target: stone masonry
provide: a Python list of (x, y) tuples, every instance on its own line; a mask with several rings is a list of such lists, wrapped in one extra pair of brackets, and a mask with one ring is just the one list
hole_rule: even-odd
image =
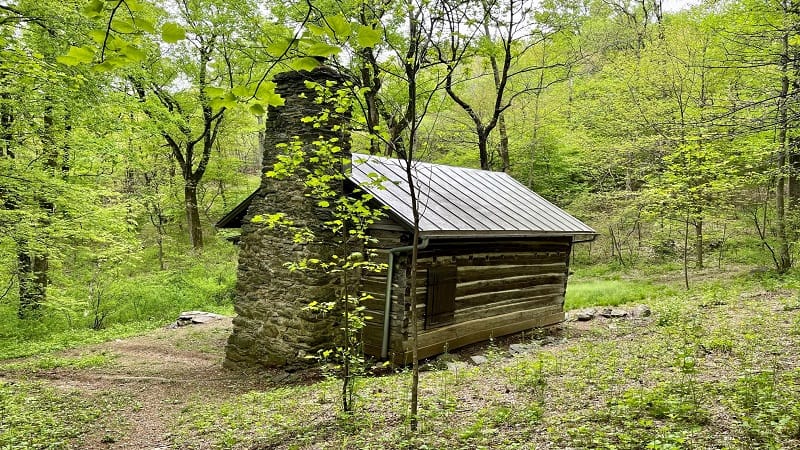
[[(234, 369), (247, 369), (282, 366), (289, 367), (307, 364), (306, 355), (311, 355), (333, 340), (336, 325), (332, 316), (323, 317), (303, 309), (313, 300), (323, 302), (334, 301), (338, 287), (336, 278), (324, 273), (291, 272), (284, 264), (306, 258), (328, 259), (333, 252), (333, 238), (322, 225), (328, 212), (316, 206), (317, 202), (309, 196), (301, 179), (297, 176), (279, 180), (263, 177), (258, 193), (249, 208), (242, 227), (235, 299), (236, 316), (233, 321), (233, 331), (226, 348), (225, 366)], [(336, 134), (329, 129), (316, 128), (300, 119), (320, 113), (320, 105), (315, 102), (316, 94), (304, 84), (307, 79), (325, 85), (327, 81), (342, 82), (342, 76), (330, 67), (321, 66), (312, 71), (288, 72), (275, 76), (276, 91), (286, 101), (283, 107), (269, 107), (266, 129), (262, 171), (271, 170), (281, 150), (278, 144), (291, 142), (296, 135), (306, 144), (322, 137), (332, 137)], [(277, 227), (271, 230), (263, 223), (251, 223), (253, 216), (284, 212), (293, 223), (292, 227)], [(309, 227), (316, 236), (314, 243), (298, 244), (293, 241), (295, 228)]]

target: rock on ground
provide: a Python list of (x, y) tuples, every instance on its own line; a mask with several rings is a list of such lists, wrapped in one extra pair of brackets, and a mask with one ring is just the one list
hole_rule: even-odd
[(170, 325), (169, 328), (173, 328), (191, 325), (204, 324), (219, 320), (226, 318), (225, 316), (213, 313), (201, 311), (188, 311), (180, 313), (180, 314), (176, 322)]

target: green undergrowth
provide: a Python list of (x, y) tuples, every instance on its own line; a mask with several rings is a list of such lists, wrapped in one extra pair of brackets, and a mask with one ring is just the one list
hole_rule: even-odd
[[(800, 360), (796, 351), (800, 342), (800, 310), (794, 276), (760, 278), (746, 273), (723, 281), (700, 282), (690, 291), (662, 288), (655, 284), (628, 288), (630, 301), (646, 300), (653, 313), (648, 319), (598, 320), (588, 328), (566, 327), (556, 345), (520, 336), (520, 343), (537, 343), (529, 354), (512, 356), (506, 348), (489, 346), (484, 352), (489, 361), (476, 367), (465, 356), (448, 369), (422, 373), (420, 397), (420, 432), (409, 433), (408, 398), (410, 379), (408, 372), (359, 380), (359, 401), (353, 414), (341, 414), (338, 401), (339, 382), (330, 381), (241, 394), (226, 402), (190, 405), (174, 428), (176, 448), (263, 449), (269, 448), (456, 449), (504, 448), (509, 449), (567, 448), (640, 449), (695, 449), (800, 448)], [(636, 283), (606, 279), (599, 286), (624, 286)]]
[[(169, 259), (166, 270), (158, 270), (157, 260), (145, 250), (139, 259), (132, 258), (127, 265), (112, 272), (90, 275), (73, 270), (70, 280), (65, 276), (55, 280), (53, 287), (48, 290), (48, 300), (34, 317), (24, 320), (17, 318), (17, 303), (13, 301), (0, 301), (0, 360), (49, 353), (58, 350), (133, 336), (168, 324), (176, 320), (180, 311), (201, 310), (228, 315), (233, 314), (232, 295), (235, 278), (235, 259), (236, 251), (230, 243), (211, 240), (203, 253), (173, 254)], [(92, 304), (90, 293), (100, 296), (100, 301)]]
[[(0, 381), (0, 448), (6, 450), (51, 449), (74, 449), (85, 448), (87, 436), (92, 433), (104, 433), (103, 425), (108, 425), (107, 421), (119, 416), (115, 413), (130, 399), (105, 393), (88, 395), (74, 390), (62, 390), (39, 383)], [(101, 435), (96, 441), (112, 442), (113, 437)], [(115, 423), (117, 428), (125, 424)]]

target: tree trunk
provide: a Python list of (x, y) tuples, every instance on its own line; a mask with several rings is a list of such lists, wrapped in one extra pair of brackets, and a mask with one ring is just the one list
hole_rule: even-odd
[(59, 165), (58, 157), (59, 157), (58, 147), (56, 146), (54, 132), (54, 119), (52, 101), (48, 96), (45, 99), (46, 104), (44, 108), (43, 122), (44, 126), (42, 136), (42, 143), (44, 147), (45, 155), (45, 167), (54, 175)]
[(68, 114), (65, 121), (63, 152), (61, 160), (61, 175), (66, 178), (69, 174), (71, 167), (71, 149), (68, 138), (71, 133), (72, 129), (71, 117)]
[(788, 96), (790, 83), (788, 71), (789, 58), (789, 36), (786, 32), (782, 37), (781, 70), (782, 74), (778, 110), (778, 135), (779, 147), (776, 160), (776, 220), (778, 244), (778, 254), (776, 270), (780, 273), (786, 272), (791, 266), (791, 259), (786, 228), (786, 203), (787, 157), (789, 153), (788, 136), (789, 120), (788, 113)]
[(800, 153), (797, 146), (800, 146), (800, 141), (798, 138), (788, 137), (786, 156), (787, 170), (788, 206), (790, 213), (796, 212), (800, 204)]
[[(0, 93), (0, 157), (14, 158), (14, 152), (12, 148), (13, 138), (12, 128), (14, 121), (14, 117), (11, 105), (12, 100), (10, 94), (3, 92), (5, 93)], [(0, 77), (0, 82), (3, 78), (5, 77)]]
[[(28, 237), (17, 240), (17, 252), (19, 283), (19, 303), (18, 316), (23, 319), (32, 317), (46, 299), (46, 289), (48, 282), (48, 269), (49, 265), (47, 252), (42, 252), (32, 249), (29, 244)], [(54, 130), (54, 112), (52, 100), (47, 96), (43, 116), (43, 129), (41, 139), (45, 154), (45, 168), (53, 177), (60, 170), (59, 153)], [(49, 220), (49, 216), (54, 213), (54, 203), (48, 198), (39, 198), (39, 206), (45, 213), (45, 218), (38, 222), (36, 229), (45, 226)]]
[(687, 212), (684, 223), (685, 224), (684, 231), (683, 259), (683, 269), (685, 286), (686, 290), (690, 289), (689, 281), (688, 266), (688, 245), (689, 239), (688, 235), (689, 231), (689, 215), (687, 210)]
[(503, 114), (500, 114), (498, 121), (498, 128), (500, 136), (500, 155), (502, 163), (502, 168), (500, 169), (504, 172), (508, 172), (510, 169), (509, 142), (509, 139)]
[(779, 152), (777, 160), (778, 173), (776, 183), (776, 220), (778, 243), (778, 257), (776, 270), (780, 273), (786, 272), (791, 266), (791, 261), (786, 229), (786, 207), (785, 203), (786, 195), (786, 177), (783, 172), (786, 160), (784, 152)]
[(48, 262), (47, 257), (39, 254), (28, 246), (27, 242), (18, 242), (18, 261), (19, 291), (19, 299), (18, 318), (25, 319), (33, 317), (40, 308), (46, 298), (46, 294)]
[[(266, 132), (264, 126), (264, 116), (257, 116), (258, 132), (258, 144), (257, 148), (258, 154), (257, 160), (255, 168), (260, 168), (265, 158), (264, 154), (266, 147)], [(255, 173), (259, 173), (256, 169)], [(249, 169), (247, 173), (250, 173)]]
[(793, 212), (800, 204), (800, 177), (797, 176), (800, 172), (800, 154), (797, 153), (796, 142), (792, 142), (788, 154), (788, 194), (789, 206)]
[[(498, 125), (500, 137), (500, 155), (502, 162), (502, 171), (507, 173), (510, 167), (509, 148), (509, 143), (504, 116), (501, 112), (498, 117)], [(492, 68), (495, 91), (495, 97), (503, 95), (502, 89), (505, 89), (501, 79), (504, 75), (501, 71), (496, 56), (491, 53), (489, 57)], [(486, 18), (483, 22), (483, 27), (484, 35), (488, 40), (492, 40), (492, 35), (488, 20), (490, 7), (486, 0), (482, 0), (482, 5)]]
[(695, 247), (696, 263), (695, 265), (697, 269), (704, 269), (703, 259), (704, 261), (703, 236), (703, 221), (699, 219), (695, 221)]
[[(364, 94), (364, 98), (366, 109), (365, 116), (367, 131), (371, 138), (370, 143), (370, 154), (380, 154), (381, 148), (381, 141), (377, 138), (380, 121), (380, 113), (378, 99), (378, 95), (381, 85), (381, 80), (371, 68), (374, 58), (372, 54), (372, 49), (365, 49), (361, 51), (361, 55), (365, 62), (361, 70), (361, 82), (362, 86), (368, 88)], [(371, 66), (366, 66), (368, 61)]]
[[(22, 319), (30, 318), (39, 310), (45, 299), (46, 293), (48, 261), (46, 257), (35, 252), (29, 245), (27, 240), (16, 237), (17, 251), (17, 272), (19, 279), (18, 291), (19, 299), (18, 316)], [(15, 119), (12, 107), (12, 98), (9, 93), (5, 92), (0, 95), (0, 157), (13, 159), (15, 155), (14, 146), (14, 137), (12, 129)], [(46, 113), (44, 119), (46, 130), (51, 133), (52, 115)], [(15, 209), (19, 207), (14, 200), (9, 200), (3, 207), (10, 209)], [(47, 141), (47, 136), (42, 140)], [(51, 106), (48, 111), (52, 112)]]
[(193, 180), (187, 180), (185, 183), (184, 195), (185, 193), (185, 205), (187, 221), (187, 228), (189, 233), (190, 241), (192, 248), (196, 250), (202, 249), (203, 245), (203, 238), (198, 205), (197, 196), (197, 183)]
[(479, 153), (481, 169), (486, 170), (492, 170), (489, 163), (488, 150), (488, 135), (484, 133), (478, 132), (478, 137)]

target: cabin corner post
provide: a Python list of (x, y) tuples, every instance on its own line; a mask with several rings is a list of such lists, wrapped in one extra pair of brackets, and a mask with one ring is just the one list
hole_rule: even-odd
[[(413, 250), (414, 246), (410, 245), (393, 248), (388, 250), (388, 258), (387, 277), (385, 293), (384, 318), (382, 334), (381, 355), (381, 359), (386, 360), (388, 357), (389, 344), (391, 327), (391, 304), (394, 269), (394, 262), (395, 256)], [(418, 244), (417, 249), (420, 250), (427, 248), (430, 242), (430, 238), (424, 237), (421, 243)]]
[[(343, 158), (349, 158), (349, 143), (335, 130), (346, 117), (332, 118), (322, 128), (302, 119), (319, 115), (322, 106), (315, 101), (317, 94), (307, 81), (317, 82), (325, 86), (329, 80), (340, 84), (344, 80), (339, 73), (328, 67), (322, 66), (312, 71), (287, 72), (275, 76), (276, 91), (285, 101), (283, 106), (269, 108), (264, 141), (263, 175), (260, 187), (252, 201), (243, 220), (234, 304), (237, 315), (233, 322), (233, 330), (226, 348), (225, 366), (234, 369), (246, 369), (282, 366), (299, 366), (308, 364), (307, 357), (334, 340), (336, 317), (312, 312), (306, 308), (311, 301), (335, 302), (342, 287), (338, 276), (315, 270), (291, 270), (286, 264), (311, 259), (329, 261), (336, 250), (335, 237), (325, 224), (330, 218), (330, 211), (320, 207), (316, 199), (312, 198), (302, 173), (308, 163), (305, 158), (299, 171), (278, 177), (266, 176), (280, 160), (281, 155), (293, 149), (291, 143), (299, 141), (303, 151), (313, 151), (313, 142), (321, 139), (340, 138)], [(295, 236), (306, 231), (311, 231), (313, 239), (298, 241)], [(278, 225), (268, 220), (253, 222), (256, 216), (267, 218), (280, 217)]]

